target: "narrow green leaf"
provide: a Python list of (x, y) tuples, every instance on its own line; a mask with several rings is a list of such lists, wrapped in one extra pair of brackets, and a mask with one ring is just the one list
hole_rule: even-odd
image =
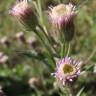
[(82, 87), (79, 91), (76, 96), (81, 96), (81, 94), (83, 91), (85, 87)]

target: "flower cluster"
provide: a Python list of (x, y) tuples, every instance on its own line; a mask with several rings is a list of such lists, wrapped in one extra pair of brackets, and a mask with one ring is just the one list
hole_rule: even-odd
[[(58, 31), (60, 35), (58, 37), (62, 35), (62, 33), (61, 32), (63, 29), (64, 37), (63, 35), (64, 39), (62, 40), (66, 41), (64, 43), (67, 41), (68, 41), (67, 43), (73, 39), (74, 33), (74, 17), (76, 16), (77, 12), (75, 7), (76, 6), (70, 3), (68, 4), (60, 4), (56, 6), (52, 7), (49, 7), (49, 9), (48, 13), (49, 19), (54, 29), (55, 27), (57, 31)], [(50, 49), (51, 51), (51, 46), (50, 48), (46, 46), (46, 42), (47, 40), (49, 44), (51, 42), (49, 41), (53, 41), (48, 39), (50, 38), (46, 36), (48, 35), (46, 34), (45, 30), (48, 28), (45, 28), (45, 26), (41, 24), (40, 20), (38, 19), (37, 21), (37, 18), (32, 7), (28, 4), (27, 0), (20, 0), (10, 11), (11, 14), (19, 20), (17, 21), (19, 21), (25, 25), (26, 25), (33, 30), (39, 33), (35, 34), (38, 35), (38, 36), (41, 41), (43, 45), (44, 43), (45, 49), (47, 49), (48, 52), (49, 50), (49, 56), (51, 56), (52, 57), (51, 59), (53, 60), (48, 60), (53, 62), (54, 60), (53, 54), (52, 56)], [(65, 55), (66, 57), (62, 59), (59, 60), (59, 62), (57, 62), (56, 67), (56, 72), (54, 73), (53, 74), (60, 83), (64, 85), (68, 82), (72, 82), (80, 73), (81, 66), (82, 62), (80, 61), (73, 60), (72, 58), (66, 56), (66, 53)], [(21, 38), (24, 42), (24, 38), (22, 32), (16, 35), (16, 37), (18, 37), (21, 41)], [(43, 35), (42, 33), (44, 32), (39, 32), (37, 29), (37, 31), (33, 29), (39, 28), (35, 26), (37, 26), (37, 22), (39, 22), (38, 24), (40, 28), (40, 31), (44, 31), (45, 33)], [(29, 39), (28, 43), (32, 44), (32, 40), (30, 41)], [(40, 12), (41, 15), (44, 12)], [(43, 19), (42, 15), (40, 18), (40, 19), (42, 18)], [(41, 39), (44, 37), (46, 39)], [(38, 17), (40, 16), (37, 13)], [(65, 50), (61, 51), (64, 52), (64, 51)], [(41, 11), (42, 7), (40, 10)], [(69, 48), (64, 48), (67, 49)], [(60, 43), (62, 43), (61, 41)], [(46, 57), (48, 57), (47, 55)], [(48, 59), (50, 59), (49, 57)], [(54, 48), (53, 49), (54, 51)]]

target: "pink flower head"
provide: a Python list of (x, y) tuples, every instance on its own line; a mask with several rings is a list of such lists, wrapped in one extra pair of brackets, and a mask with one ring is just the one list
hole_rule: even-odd
[(34, 25), (36, 22), (36, 17), (34, 13), (33, 8), (28, 4), (28, 0), (19, 0), (11, 9), (10, 11), (9, 11), (12, 16), (16, 17), (16, 19), (25, 25), (27, 25), (29, 27), (34, 27)]
[(28, 0), (22, 0), (18, 1), (16, 5), (14, 5), (10, 11), (11, 15), (15, 16), (17, 19), (22, 19), (20, 18), (24, 19), (22, 18), (28, 18), (25, 16), (30, 15), (27, 13), (31, 12), (32, 14), (32, 9), (29, 5), (27, 1)]
[(60, 4), (54, 7), (49, 7), (50, 9), (48, 13), (49, 13), (49, 18), (52, 24), (56, 26), (56, 27), (60, 29), (61, 27), (65, 26), (68, 22), (73, 21), (74, 16), (76, 15), (75, 6), (74, 6), (70, 3), (66, 5), (64, 4)]
[(56, 78), (59, 82), (60, 80), (60, 83), (64, 85), (69, 82), (71, 82), (80, 74), (80, 70), (82, 62), (73, 60), (73, 59), (69, 57), (66, 57), (60, 60), (59, 61), (58, 63), (57, 61), (56, 72), (54, 73), (52, 73)]

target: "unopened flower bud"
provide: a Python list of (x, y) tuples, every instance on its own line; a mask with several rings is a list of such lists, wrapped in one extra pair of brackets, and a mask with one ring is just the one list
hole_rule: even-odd
[(2, 52), (0, 52), (0, 58), (5, 54)]
[(27, 43), (30, 49), (31, 48), (36, 48), (37, 46), (37, 41), (35, 37), (33, 35), (32, 37), (28, 37), (27, 39)]
[(8, 60), (8, 56), (5, 55), (1, 57), (0, 60), (0, 64), (5, 64)]
[(5, 94), (3, 91), (4, 90), (0, 90), (0, 96), (8, 96), (6, 95)]
[(41, 86), (39, 85), (41, 84), (39, 79), (35, 77), (33, 77), (29, 79), (28, 83), (31, 88), (37, 87)]
[(8, 96), (6, 95), (5, 94), (2, 89), (2, 86), (0, 84), (0, 96)]
[(4, 44), (4, 47), (10, 47), (10, 42), (6, 36), (2, 38), (1, 37), (0, 42), (3, 46)]
[(14, 5), (10, 11), (9, 11), (12, 16), (13, 14), (14, 18), (15, 16), (17, 20), (25, 26), (27, 27), (25, 28), (31, 29), (31, 30), (35, 28), (37, 21), (37, 19), (33, 9), (28, 3), (28, 0), (22, 0), (18, 1), (16, 5)]
[(25, 43), (25, 39), (24, 34), (23, 32), (18, 32), (18, 34), (17, 32), (15, 36), (17, 41)]

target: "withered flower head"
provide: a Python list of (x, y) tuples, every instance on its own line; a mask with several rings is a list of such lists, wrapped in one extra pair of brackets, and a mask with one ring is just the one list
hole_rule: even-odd
[(52, 73), (61, 84), (65, 85), (70, 82), (75, 81), (73, 80), (77, 78), (76, 77), (80, 74), (80, 70), (82, 62), (80, 61), (73, 60), (73, 59), (69, 57), (66, 57), (60, 60), (58, 61), (60, 62), (57, 62), (56, 72), (54, 73)]
[(22, 31), (17, 33), (16, 33), (15, 37), (18, 42), (26, 43), (24, 42), (26, 42), (25, 37), (23, 32)]
[(39, 78), (33, 77), (29, 79), (28, 83), (31, 88), (38, 87), (39, 87), (41, 83)]

